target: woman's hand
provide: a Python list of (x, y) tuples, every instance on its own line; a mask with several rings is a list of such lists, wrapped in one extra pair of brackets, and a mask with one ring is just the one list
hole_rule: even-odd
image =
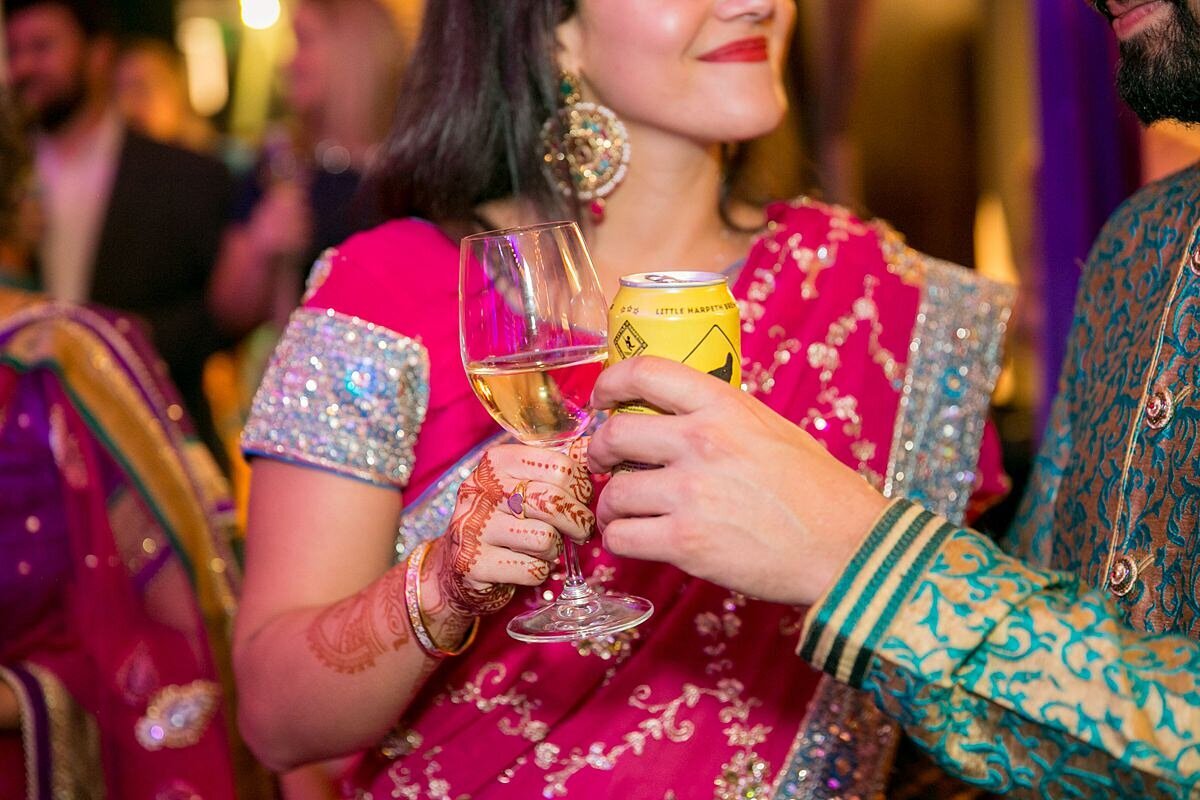
[[(592, 484), (582, 456), (584, 446), (573, 448), (572, 455), (521, 445), (501, 445), (488, 450), (471, 476), (462, 485), (447, 534), (435, 542), (428, 557), (434, 560), (440, 597), (436, 605), (446, 604), (457, 614), (471, 616), (492, 613), (503, 607), (511, 598), (516, 586), (539, 586), (548, 576), (561, 548), (561, 534), (583, 543), (595, 530), (595, 519), (588, 506), (592, 498)], [(436, 607), (423, 610), (436, 615)]]

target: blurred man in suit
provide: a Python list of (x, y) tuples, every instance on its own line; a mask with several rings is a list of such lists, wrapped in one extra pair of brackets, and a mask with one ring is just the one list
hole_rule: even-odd
[(100, 303), (139, 316), (149, 324), (156, 349), (162, 355), (206, 442), (220, 455), (202, 389), (202, 364), (218, 345), (218, 335), (206, 309), (205, 294), (227, 212), (232, 180), (218, 161), (150, 140), (124, 127), (112, 99), (112, 77), (115, 42), (102, 9), (89, 0), (5, 0), (11, 82), (17, 100), (35, 131), (36, 164), (48, 223), (40, 255), (40, 279), (45, 292), (60, 300)]

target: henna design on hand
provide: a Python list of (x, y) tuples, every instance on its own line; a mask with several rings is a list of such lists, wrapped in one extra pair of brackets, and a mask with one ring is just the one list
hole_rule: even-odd
[(405, 575), (402, 570), (394, 569), (388, 572), (376, 586), (380, 599), (381, 610), (388, 632), (392, 634), (392, 650), (399, 650), (409, 639), (409, 621), (407, 611), (405, 593)]
[(595, 519), (592, 513), (585, 507), (573, 503), (566, 497), (555, 492), (545, 490), (530, 492), (528, 500), (533, 506), (548, 514), (555, 514), (564, 516), (576, 523), (579, 528), (590, 535), (594, 531)]
[(591, 474), (588, 468), (587, 450), (590, 442), (590, 437), (582, 437), (572, 442), (567, 453), (572, 462), (571, 482), (569, 487), (573, 497), (579, 502), (586, 506), (590, 505), (594, 496), (594, 487)]
[(399, 650), (409, 639), (404, 598), (404, 576), (402, 571), (392, 570), (366, 589), (323, 610), (313, 620), (307, 630), (308, 644), (314, 655), (326, 666), (342, 674), (354, 674), (374, 666), (377, 658), (387, 652), (389, 645), (376, 627), (376, 605), (380, 606), (387, 633), (391, 634), (390, 649)]
[(526, 572), (535, 580), (539, 582), (544, 581), (549, 574), (550, 566), (545, 561), (535, 560), (528, 562), (515, 559), (505, 559), (498, 562), (500, 565), (524, 567)]
[(585, 506), (590, 504), (594, 494), (594, 488), (587, 465), (587, 440), (581, 438), (573, 441), (567, 453), (572, 465), (567, 466), (531, 458), (521, 458), (520, 463), (526, 466), (568, 476), (567, 488), (574, 499)]
[(453, 610), (461, 615), (474, 616), (492, 613), (504, 607), (516, 592), (513, 586), (505, 584), (494, 584), (485, 589), (474, 588), (466, 582), (465, 577), (476, 564), (481, 553), (482, 535), (488, 522), (496, 512), (498, 506), (506, 500), (506, 495), (489, 454), (485, 453), (477, 468), (460, 487), (456, 511), (448, 532), (450, 557), (443, 560), (443, 571), (439, 583), (442, 595)]

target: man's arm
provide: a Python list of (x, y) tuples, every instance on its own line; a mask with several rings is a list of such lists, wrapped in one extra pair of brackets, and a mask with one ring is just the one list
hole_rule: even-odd
[(1040, 797), (1190, 797), (1200, 790), (1200, 645), (1184, 636), (1138, 634), (1124, 625), (1117, 610), (1071, 575), (1029, 568), (974, 531), (961, 529), (905, 500), (890, 505), (837, 580), (809, 612), (798, 652), (815, 666), (856, 687), (862, 688), (948, 771), (993, 791)]
[(1119, 612), (1069, 574), (1035, 569), (1005, 554), (989, 540), (902, 500), (891, 505), (805, 433), (752, 398), (681, 365), (649, 358), (618, 363), (601, 375), (592, 401), (601, 408), (640, 398), (673, 413), (669, 416), (615, 415), (594, 435), (588, 452), (593, 471), (606, 472), (624, 460), (664, 465), (658, 470), (615, 474), (599, 500), (598, 517), (608, 549), (622, 555), (670, 562), (691, 573), (758, 598), (796, 605), (811, 605), (799, 652), (815, 666), (864, 689), (949, 771), (992, 790), (1043, 798), (1200, 797), (1200, 644), (1184, 637), (1140, 635), (1123, 624)]

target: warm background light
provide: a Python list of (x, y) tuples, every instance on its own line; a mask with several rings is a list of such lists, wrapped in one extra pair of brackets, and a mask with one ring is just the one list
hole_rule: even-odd
[(272, 27), (280, 20), (281, 14), (280, 0), (241, 0), (241, 14), (243, 23), (249, 28), (256, 30), (265, 30)]
[(204, 116), (211, 116), (221, 111), (228, 101), (230, 92), (227, 55), (221, 26), (217, 20), (206, 17), (193, 17), (181, 20), (177, 32), (177, 46), (184, 56), (187, 73), (189, 99), (194, 110)]

